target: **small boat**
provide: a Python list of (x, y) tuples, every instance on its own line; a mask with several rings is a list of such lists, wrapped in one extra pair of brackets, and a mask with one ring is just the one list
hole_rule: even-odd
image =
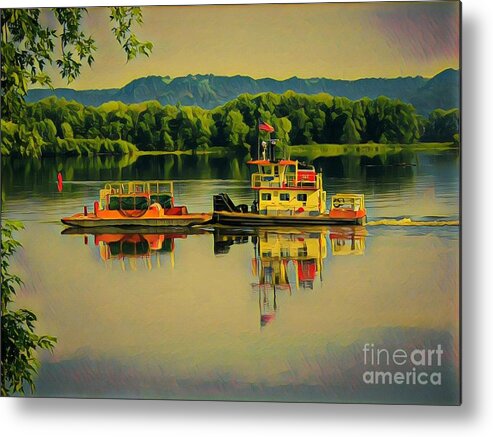
[(362, 225), (366, 223), (366, 213), (363, 194), (347, 194), (343, 193), (332, 195), (330, 203), (330, 208), (327, 212), (326, 191), (323, 190), (322, 174), (316, 172), (314, 166), (305, 164), (296, 160), (285, 159), (275, 160), (274, 146), (270, 145), (270, 158), (266, 152), (266, 146), (261, 159), (249, 161), (248, 164), (257, 166), (259, 170), (251, 175), (251, 187), (256, 196), (250, 210), (246, 204), (235, 205), (227, 194), (223, 193), (213, 196), (213, 222), (219, 224), (237, 226), (261, 226), (346, 225)]
[(185, 227), (208, 224), (212, 218), (212, 214), (202, 213), (189, 213), (185, 206), (176, 206), (174, 202), (173, 181), (128, 181), (107, 183), (100, 191), (99, 201), (95, 201), (93, 212), (88, 212), (85, 206), (83, 212), (61, 219), (62, 223), (70, 226), (88, 228), (103, 227), (126, 227), (130, 226), (151, 227)]

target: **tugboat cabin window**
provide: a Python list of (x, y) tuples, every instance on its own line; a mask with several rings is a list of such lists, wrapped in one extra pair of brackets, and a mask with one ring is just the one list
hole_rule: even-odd
[(283, 201), (289, 201), (290, 199), (290, 194), (288, 193), (281, 193), (280, 196), (280, 200)]
[(296, 171), (296, 166), (294, 165), (288, 165), (286, 168), (286, 173), (295, 173)]
[(266, 201), (270, 201), (271, 199), (271, 194), (269, 193), (262, 193), (261, 198), (262, 200)]
[(298, 194), (297, 196), (297, 200), (299, 201), (306, 202), (307, 200), (307, 194)]

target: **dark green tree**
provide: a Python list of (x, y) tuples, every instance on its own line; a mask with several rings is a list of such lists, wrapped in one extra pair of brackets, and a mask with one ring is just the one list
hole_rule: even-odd
[(343, 133), (341, 137), (341, 142), (344, 143), (351, 144), (355, 144), (360, 142), (361, 138), (357, 130), (354, 122), (352, 118), (348, 116), (345, 123), (343, 127)]
[(425, 121), (425, 130), (423, 136), (423, 141), (452, 142), (458, 143), (459, 123), (460, 118), (458, 109), (445, 110), (441, 109), (436, 109), (430, 113), (430, 115), (427, 121)]
[(19, 222), (3, 221), (1, 231), (1, 360), (1, 396), (8, 396), (17, 393), (24, 393), (27, 386), (33, 393), (35, 388), (34, 378), (39, 368), (39, 362), (36, 356), (37, 349), (44, 349), (52, 351), (57, 339), (53, 337), (44, 335), (40, 336), (35, 333), (36, 315), (27, 309), (16, 309), (12, 308), (17, 289), (22, 283), (19, 277), (10, 273), (10, 261), (15, 252), (21, 245), (14, 237), (14, 232), (22, 230), (24, 226)]

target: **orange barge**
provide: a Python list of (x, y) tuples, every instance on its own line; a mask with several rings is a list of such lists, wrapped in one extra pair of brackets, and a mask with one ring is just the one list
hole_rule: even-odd
[(116, 182), (108, 183), (100, 191), (100, 200), (94, 202), (93, 212), (88, 212), (85, 206), (83, 212), (62, 218), (61, 222), (69, 226), (88, 228), (103, 227), (126, 227), (130, 226), (151, 227), (187, 227), (208, 224), (212, 219), (212, 214), (202, 213), (189, 213), (185, 206), (176, 206), (174, 203), (173, 182), (167, 181), (132, 181), (130, 182)]

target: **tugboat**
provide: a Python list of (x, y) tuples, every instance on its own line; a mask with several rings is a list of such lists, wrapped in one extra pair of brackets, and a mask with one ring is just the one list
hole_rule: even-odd
[(276, 139), (261, 142), (263, 150), (260, 159), (252, 160), (247, 163), (255, 166), (259, 169), (251, 175), (251, 187), (255, 194), (255, 198), (249, 212), (246, 204), (236, 206), (226, 193), (221, 193), (213, 196), (213, 222), (226, 225), (247, 226), (317, 225), (363, 225), (366, 221), (366, 213), (363, 194), (336, 194), (331, 197), (329, 211), (327, 211), (326, 193), (323, 189), (322, 173), (317, 173), (313, 165), (307, 165), (297, 160), (283, 159), (277, 160), (275, 156)]
[(88, 212), (85, 206), (83, 212), (61, 219), (62, 223), (70, 226), (87, 228), (104, 227), (126, 227), (130, 226), (151, 227), (187, 227), (206, 224), (210, 222), (213, 214), (201, 213), (189, 213), (185, 206), (176, 206), (174, 202), (173, 181), (129, 181), (108, 183), (100, 191), (100, 200), (94, 202), (94, 209), (92, 213)]

